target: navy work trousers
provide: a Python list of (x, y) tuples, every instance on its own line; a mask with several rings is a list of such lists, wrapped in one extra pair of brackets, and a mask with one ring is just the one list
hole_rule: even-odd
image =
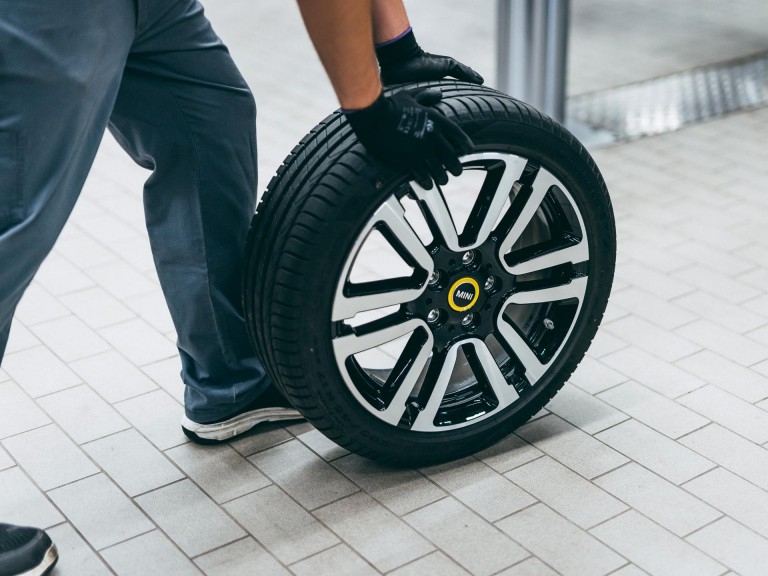
[(137, 164), (153, 170), (144, 187), (145, 216), (155, 263), (178, 335), (187, 416), (196, 421), (216, 420), (252, 401), (270, 384), (250, 345), (239, 302), (243, 247), (255, 199), (256, 171), (255, 106), (251, 92), (196, 0), (1, 0), (0, 5), (0, 361), (6, 346), (13, 312), (39, 266), (53, 246), (78, 197), (106, 127)]

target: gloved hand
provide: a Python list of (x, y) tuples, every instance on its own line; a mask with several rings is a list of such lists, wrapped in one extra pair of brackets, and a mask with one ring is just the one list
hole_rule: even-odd
[(417, 183), (425, 189), (432, 189), (432, 179), (440, 185), (446, 184), (448, 180), (446, 169), (457, 177), (463, 170), (458, 158), (472, 151), (473, 143), (460, 127), (432, 107), (439, 102), (442, 96), (439, 91), (421, 88), (386, 96), (382, 95), (368, 108), (352, 111), (345, 111), (346, 118), (360, 141), (372, 155), (389, 164), (412, 172)]
[(377, 46), (376, 53), (381, 69), (381, 80), (386, 85), (411, 82), (438, 80), (449, 76), (461, 80), (477, 84), (483, 84), (484, 80), (479, 74), (467, 66), (450, 57), (425, 53), (416, 41), (413, 33), (410, 29), (407, 33), (396, 40)]

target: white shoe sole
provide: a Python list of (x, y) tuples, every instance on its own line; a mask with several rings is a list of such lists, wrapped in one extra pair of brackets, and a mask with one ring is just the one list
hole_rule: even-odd
[(55, 565), (58, 559), (58, 552), (54, 543), (47, 550), (42, 562), (38, 566), (17, 576), (43, 576)]
[(202, 424), (194, 422), (185, 416), (182, 420), (182, 427), (202, 440), (214, 442), (221, 442), (248, 431), (260, 423), (305, 419), (298, 411), (292, 408), (276, 408), (265, 408), (244, 413), (229, 420), (212, 424)]

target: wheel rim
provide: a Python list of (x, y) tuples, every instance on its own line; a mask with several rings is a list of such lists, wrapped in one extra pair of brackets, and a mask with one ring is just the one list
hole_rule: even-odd
[(426, 191), (413, 182), (402, 185), (381, 204), (356, 238), (339, 278), (332, 308), (332, 344), (339, 372), (354, 398), (370, 413), (389, 425), (418, 432), (439, 432), (473, 425), (514, 406), (522, 406), (557, 360), (576, 326), (587, 289), (590, 253), (583, 218), (569, 190), (549, 171), (530, 159), (504, 152), (482, 152), (463, 157), (464, 174), (445, 186)]

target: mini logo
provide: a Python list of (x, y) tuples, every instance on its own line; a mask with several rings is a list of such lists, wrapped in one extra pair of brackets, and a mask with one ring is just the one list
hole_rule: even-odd
[(454, 311), (461, 312), (468, 310), (476, 303), (480, 292), (478, 282), (470, 277), (465, 277), (456, 281), (452, 286), (450, 290), (448, 299), (449, 305)]

